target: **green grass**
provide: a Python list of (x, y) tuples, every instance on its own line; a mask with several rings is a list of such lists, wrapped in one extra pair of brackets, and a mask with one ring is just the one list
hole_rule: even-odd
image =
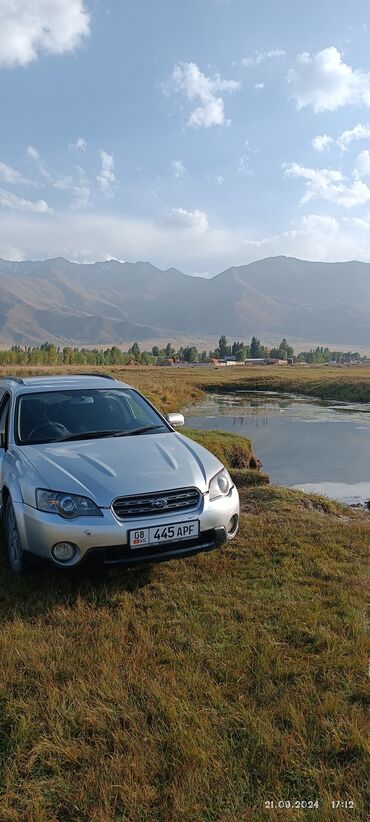
[(242, 375), (237, 373), (237, 369), (233, 368), (229, 378), (228, 374), (220, 376), (219, 371), (216, 372), (217, 379), (209, 382), (208, 390), (219, 391), (221, 382), (223, 391), (250, 390), (260, 390), (284, 392), (303, 394), (314, 397), (332, 400), (360, 402), (370, 402), (370, 367), (339, 367), (319, 366), (307, 367), (296, 365), (295, 366), (267, 367), (247, 367), (243, 369)]
[[(365, 820), (365, 800), (369, 688), (365, 613), (368, 585), (370, 518), (366, 512), (348, 509), (326, 499), (268, 485), (250, 486), (249, 481), (267, 482), (266, 476), (249, 468), (252, 444), (242, 438), (211, 432), (191, 432), (191, 436), (214, 450), (232, 472), (241, 492), (241, 528), (237, 538), (217, 552), (171, 563), (118, 572), (65, 575), (48, 570), (18, 581), (10, 575), (2, 546), (0, 558), (0, 822), (264, 822), (268, 820)], [(187, 375), (152, 369), (125, 369), (124, 378), (142, 388), (167, 412), (201, 395), (200, 381), (220, 379), (220, 371)], [(266, 800), (312, 799), (320, 800), (319, 811), (265, 811)], [(331, 799), (353, 799), (355, 810), (331, 810)], [(236, 368), (227, 378), (240, 379)]]
[(208, 430), (186, 429), (182, 429), (184, 434), (212, 452), (225, 466), (229, 471), (235, 483), (238, 487), (250, 485), (261, 485), (269, 483), (269, 478), (267, 474), (259, 471), (259, 461), (253, 452), (251, 443), (248, 438), (236, 435), (231, 433)]
[[(295, 365), (293, 366), (251, 366), (183, 369), (154, 367), (129, 367), (113, 366), (109, 368), (96, 367), (92, 370), (109, 373), (133, 385), (143, 392), (162, 410), (166, 412), (178, 409), (184, 405), (201, 398), (205, 390), (219, 391), (258, 390), (286, 391), (315, 397), (362, 402), (370, 402), (370, 366), (350, 367), (311, 366)], [(15, 374), (20, 376), (59, 373), (80, 373), (90, 369), (82, 367), (9, 367), (0, 367), (0, 375)]]
[(249, 468), (253, 466), (253, 461), (254, 457), (250, 440), (248, 438), (225, 432), (220, 433), (218, 430), (203, 430), (189, 429), (185, 428), (180, 430), (188, 437), (196, 441), (216, 455), (219, 460), (228, 468)]
[[(365, 619), (366, 579), (370, 525), (369, 517), (321, 499), (267, 486), (241, 489), (242, 517), (240, 536), (220, 551), (186, 560), (118, 573), (63, 576), (50, 571), (19, 581), (12, 579), (2, 556), (0, 565), (3, 583), (0, 595), (0, 796), (0, 819), (5, 822), (122, 822), (233, 822), (291, 818), (286, 811), (276, 815), (263, 809), (266, 799), (320, 799), (321, 812), (294, 811), (294, 819), (365, 820), (364, 795), (366, 763), (367, 696)], [(330, 798), (353, 798), (356, 808), (347, 812), (330, 811)]]

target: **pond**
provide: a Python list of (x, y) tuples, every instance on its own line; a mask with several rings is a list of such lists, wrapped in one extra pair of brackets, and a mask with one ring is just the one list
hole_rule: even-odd
[(363, 503), (370, 499), (370, 404), (360, 404), (317, 400), (300, 396), (270, 392), (257, 392), (245, 391), (229, 395), (223, 394), (208, 394), (204, 400), (185, 407), (183, 411), (187, 427), (233, 432), (251, 438), (255, 454), (262, 460), (263, 468), (269, 475), (272, 483), (322, 494), (349, 504)]

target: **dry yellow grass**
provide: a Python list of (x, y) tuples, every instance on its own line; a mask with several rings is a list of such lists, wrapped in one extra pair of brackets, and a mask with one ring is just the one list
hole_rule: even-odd
[[(241, 489), (242, 513), (239, 537), (218, 552), (172, 563), (119, 572), (61, 575), (49, 570), (21, 580), (12, 579), (2, 550), (0, 560), (0, 822), (263, 822), (267, 820), (309, 819), (330, 822), (366, 819), (367, 713), (368, 690), (365, 613), (370, 535), (370, 516), (315, 497), (268, 486)], [(158, 400), (165, 411), (187, 402), (199, 375), (158, 375), (159, 370), (125, 370), (124, 377)], [(265, 801), (306, 800), (319, 799), (319, 811), (266, 811)], [(339, 799), (354, 800), (354, 810), (333, 810), (330, 802)]]
[(363, 402), (370, 402), (370, 366), (364, 366), (357, 367), (303, 366), (298, 364), (293, 366), (258, 367), (230, 368), (222, 368), (208, 374), (204, 383), (216, 391), (218, 386), (222, 383), (222, 390), (236, 390), (240, 389), (278, 391), (303, 394), (326, 399)]
[(60, 373), (81, 373), (91, 371), (108, 373), (133, 385), (143, 392), (163, 410), (177, 409), (181, 406), (202, 397), (202, 390), (263, 390), (284, 391), (331, 399), (370, 402), (370, 366), (357, 366), (341, 367), (293, 365), (295, 366), (244, 366), (208, 368), (204, 367), (181, 368), (171, 368), (151, 366), (119, 366), (86, 368), (75, 366), (58, 367), (40, 366), (27, 367), (23, 366), (0, 367), (0, 376), (15, 374), (19, 376)]
[[(365, 600), (366, 592), (365, 570), (370, 536), (370, 523), (365, 514), (346, 512), (339, 506), (270, 487), (242, 491), (243, 512), (240, 537), (219, 552), (169, 564), (118, 573), (64, 576), (49, 572), (19, 581), (12, 579), (2, 557), (0, 605), (0, 762), (0, 819), (5, 822), (229, 822), (291, 818), (264, 811), (265, 800), (319, 799), (320, 812), (295, 811), (294, 819), (365, 819), (364, 797), (367, 755)], [(355, 801), (355, 811), (340, 813), (330, 809), (330, 800), (343, 797)]]

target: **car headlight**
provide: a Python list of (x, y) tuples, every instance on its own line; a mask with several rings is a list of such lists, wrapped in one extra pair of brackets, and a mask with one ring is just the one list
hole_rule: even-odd
[(220, 497), (227, 496), (229, 493), (233, 485), (231, 478), (227, 470), (224, 468), (214, 476), (211, 480), (209, 486), (209, 497), (210, 501)]
[(58, 514), (63, 517), (71, 519), (81, 516), (103, 516), (102, 512), (96, 504), (91, 499), (79, 495), (71, 494), (49, 490), (36, 489), (36, 504), (38, 509), (45, 512)]

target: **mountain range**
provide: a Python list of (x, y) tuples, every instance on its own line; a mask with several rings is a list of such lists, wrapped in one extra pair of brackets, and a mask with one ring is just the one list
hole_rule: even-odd
[(221, 333), (233, 339), (249, 340), (253, 334), (266, 341), (284, 336), (295, 341), (351, 347), (370, 347), (370, 264), (356, 261), (333, 263), (310, 262), (279, 256), (228, 269), (210, 279), (186, 275), (174, 268), (162, 270), (147, 262), (123, 263), (113, 260), (88, 264), (78, 264), (59, 258), (49, 260), (15, 262), (0, 260), (0, 345), (36, 345), (46, 340), (63, 345), (107, 345), (172, 339), (180, 336), (191, 341), (200, 337), (217, 338)]

